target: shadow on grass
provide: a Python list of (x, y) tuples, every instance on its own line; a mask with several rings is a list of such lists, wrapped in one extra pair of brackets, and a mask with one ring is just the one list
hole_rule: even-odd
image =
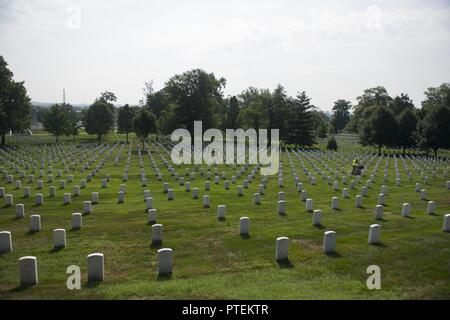
[(243, 239), (250, 239), (251, 238), (249, 234), (240, 234), (240, 237)]
[(36, 231), (30, 230), (26, 233), (26, 236), (31, 236), (38, 233), (40, 231)]
[(14, 221), (23, 219), (23, 217), (15, 217), (11, 218), (11, 221)]
[(219, 220), (218, 221), (222, 222), (226, 221), (226, 218), (221, 217), (217, 219)]
[(342, 211), (342, 209), (340, 208), (335, 208), (331, 210), (335, 211)]
[(377, 242), (379, 243), (370, 244), (373, 245), (374, 247), (383, 248), (387, 248), (388, 246), (388, 245), (382, 242)]
[(162, 247), (162, 241), (152, 241), (151, 248), (154, 249), (161, 249)]
[(50, 250), (49, 251), (50, 255), (51, 254), (59, 252), (65, 248), (63, 247), (54, 247)]
[(383, 218), (380, 219), (375, 219), (376, 221), (387, 222), (390, 220)]
[(362, 209), (366, 209), (366, 206), (360, 206), (356, 208)]
[(166, 281), (171, 279), (172, 277), (172, 273), (168, 273), (170, 274), (159, 274), (157, 278), (158, 281)]
[(77, 232), (81, 230), (81, 228), (70, 228), (69, 232), (74, 233), (72, 232)]
[(9, 290), (9, 292), (14, 293), (21, 292), (27, 290), (27, 289), (32, 287), (35, 285), (20, 285), (16, 287)]
[(34, 204), (32, 207), (34, 208), (42, 206), (42, 204)]
[(290, 259), (281, 259), (283, 260), (278, 260), (277, 262), (280, 268), (289, 268), (287, 269), (292, 268), (295, 266), (288, 260)]
[(413, 220), (416, 219), (414, 216), (404, 216), (404, 218)]
[(99, 286), (102, 281), (100, 280), (92, 280), (87, 282), (86, 281), (86, 286), (84, 287), (91, 288), (95, 288)]
[(340, 253), (336, 252), (331, 252), (333, 253), (326, 253), (327, 256), (331, 258), (342, 258), (342, 255)]
[(279, 216), (285, 217), (288, 215), (285, 213), (279, 213)]
[(10, 205), (5, 205), (0, 208), (4, 209), (9, 208), (13, 206)]
[(156, 224), (156, 221), (151, 221), (147, 222), (147, 225), (152, 225)]
[(321, 224), (317, 225), (314, 225), (315, 228), (321, 230), (326, 229), (326, 226), (325, 226)]

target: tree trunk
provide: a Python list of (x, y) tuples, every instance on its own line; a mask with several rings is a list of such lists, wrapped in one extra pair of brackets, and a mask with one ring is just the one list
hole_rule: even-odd
[(436, 149), (438, 148), (434, 149), (434, 155), (437, 160), (437, 155), (438, 149)]
[(101, 141), (101, 134), (98, 134), (98, 145), (100, 145)]
[(381, 145), (378, 145), (378, 155), (381, 156)]
[(5, 144), (5, 133), (2, 133), (1, 141), (1, 145), (4, 146)]
[(126, 144), (128, 144), (128, 131), (126, 134)]
[(403, 156), (405, 156), (405, 150), (406, 152), (405, 148), (406, 149), (403, 145)]
[(58, 144), (59, 139), (59, 135), (56, 135), (56, 144)]

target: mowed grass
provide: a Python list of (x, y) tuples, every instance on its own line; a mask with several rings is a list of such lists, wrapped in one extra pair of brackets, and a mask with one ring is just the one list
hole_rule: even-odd
[[(342, 198), (342, 182), (338, 191), (317, 175), (317, 186), (310, 185), (299, 161), (293, 157), (295, 168), (316, 209), (323, 210), (322, 227), (312, 227), (312, 214), (306, 211), (295, 186), (287, 155), (283, 153), (284, 188), (278, 188), (277, 176), (271, 176), (260, 206), (252, 202), (261, 179), (259, 172), (242, 197), (237, 197), (237, 187), (250, 173), (252, 166), (225, 191), (223, 178), (217, 186), (211, 179), (211, 191), (204, 191), (205, 178), (197, 172), (190, 188), (200, 188), (200, 197), (196, 200), (169, 173), (158, 155), (169, 156), (153, 143), (150, 149), (164, 176), (163, 181), (157, 181), (147, 155), (143, 152), (143, 161), (149, 184), (142, 188), (139, 177), (140, 169), (134, 143), (128, 182), (122, 182), (128, 146), (124, 147), (119, 165), (114, 167), (114, 154), (78, 197), (72, 197), (71, 205), (63, 205), (63, 193), (68, 192), (95, 167), (102, 156), (84, 173), (80, 172), (80, 163), (74, 173), (74, 182), (67, 182), (66, 190), (60, 189), (56, 171), (62, 165), (54, 163), (54, 183), (45, 183), (42, 191), (36, 189), (38, 178), (32, 185), (22, 178), (22, 189), (14, 191), (14, 184), (6, 184), (6, 179), (2, 179), (0, 185), (14, 196), (14, 203), (25, 203), (26, 215), (24, 219), (15, 220), (15, 208), (0, 207), (0, 230), (12, 231), (14, 252), (0, 255), (0, 299), (450, 299), (450, 233), (442, 233), (443, 215), (450, 212), (450, 190), (445, 189), (446, 178), (441, 175), (429, 179), (427, 199), (437, 202), (436, 215), (426, 215), (427, 201), (419, 200), (419, 194), (413, 191), (415, 183), (420, 182), (420, 173), (415, 171), (410, 182), (399, 160), (402, 186), (395, 186), (394, 160), (389, 161), (389, 182), (383, 183), (384, 158), (380, 164), (375, 181), (363, 201), (363, 208), (354, 208), (355, 197), (369, 176), (363, 177), (348, 199)], [(146, 189), (150, 190), (158, 213), (157, 222), (164, 225), (162, 247), (173, 248), (174, 269), (171, 279), (157, 279), (157, 248), (151, 246), (151, 227), (148, 223), (144, 195)], [(38, 259), (39, 286), (24, 289), (19, 287), (19, 257), (34, 255)], [(105, 280), (94, 285), (87, 283), (87, 255), (98, 251), (105, 255)], [(83, 228), (77, 231), (71, 231), (71, 213), (82, 211), (82, 202), (90, 199), (93, 191), (99, 191), (100, 204), (93, 205), (93, 214), (83, 216)], [(281, 236), (289, 237), (289, 265), (275, 262), (275, 239)], [(82, 273), (82, 290), (68, 290), (66, 268), (71, 265), (80, 265)], [(322, 251), (323, 233), (328, 230), (337, 231), (337, 254), (325, 255)], [(381, 290), (367, 290), (368, 265), (378, 265), (381, 269)], [(374, 210), (382, 184), (388, 185), (384, 220), (374, 220)], [(52, 230), (64, 227), (67, 231), (67, 247), (58, 251), (52, 250)], [(367, 244), (369, 225), (380, 223), (382, 244), (376, 246)], [(250, 237), (244, 238), (239, 235), (239, 217), (250, 216)], [(31, 214), (41, 214), (42, 232), (29, 233)], [(278, 191), (286, 193), (286, 216), (277, 214)], [(175, 200), (169, 202), (162, 188), (166, 180), (175, 191)], [(126, 183), (126, 195), (124, 204), (117, 204), (117, 194), (121, 183)], [(216, 206), (226, 204), (226, 221), (218, 221), (216, 214)], [(401, 207), (404, 202), (412, 203), (411, 218), (401, 217)], [(218, 167), (219, 173), (226, 170), (229, 181), (238, 169), (223, 165)], [(34, 207), (34, 195), (40, 192), (45, 194), (44, 205)], [(332, 196), (339, 196), (341, 210), (331, 210)], [(205, 194), (210, 195), (211, 207), (204, 210), (201, 197)], [(23, 198), (23, 187), (32, 186), (32, 198)], [(111, 179), (106, 189), (101, 188), (101, 180), (110, 173)], [(57, 197), (48, 197), (49, 185), (57, 186)], [(184, 175), (186, 164), (177, 168), (179, 175)], [(310, 172), (314, 172), (310, 164), (304, 161)]]

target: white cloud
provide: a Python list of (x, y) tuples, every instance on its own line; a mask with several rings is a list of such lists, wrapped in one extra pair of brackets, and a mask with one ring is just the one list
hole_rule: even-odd
[[(378, 2), (376, 7), (370, 3), (331, 1), (323, 2), (273, 1), (229, 1), (225, 3), (204, 0), (184, 1), (116, 1), (24, 0), (8, 1), (0, 0), (0, 39), (5, 57), (20, 80), (25, 80), (33, 100), (58, 100), (62, 86), (67, 87), (68, 95), (76, 102), (91, 102), (101, 90), (115, 90), (121, 102), (138, 102), (144, 81), (154, 78), (156, 86), (161, 86), (173, 74), (194, 67), (204, 68), (228, 79), (227, 94), (236, 94), (249, 85), (273, 87), (278, 83), (283, 83), (291, 94), (305, 89), (319, 107), (330, 108), (332, 102), (340, 97), (352, 100), (367, 86), (382, 84), (393, 94), (408, 92), (418, 103), (425, 88), (447, 80), (450, 73), (449, 41), (450, 29), (450, 6), (445, 2), (437, 2), (428, 5), (414, 1), (390, 2)], [(80, 29), (70, 30), (67, 26), (69, 15), (66, 8), (77, 5), (81, 11)]]

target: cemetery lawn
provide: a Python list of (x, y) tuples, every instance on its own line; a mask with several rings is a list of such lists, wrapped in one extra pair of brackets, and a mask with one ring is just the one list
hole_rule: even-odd
[[(312, 213), (307, 212), (296, 188), (286, 152), (282, 155), (284, 179), (284, 188), (277, 187), (277, 176), (271, 176), (260, 205), (253, 204), (253, 193), (258, 192), (259, 171), (241, 198), (237, 196), (237, 188), (251, 168), (225, 191), (223, 178), (218, 186), (211, 179), (211, 191), (204, 191), (205, 178), (197, 172), (190, 189), (199, 188), (199, 199), (195, 200), (170, 175), (162, 163), (159, 154), (170, 157), (153, 143), (150, 149), (165, 178), (157, 182), (147, 155), (143, 153), (143, 162), (149, 182), (147, 187), (140, 186), (137, 144), (134, 142), (128, 182), (122, 181), (128, 146), (124, 148), (118, 166), (114, 166), (114, 156), (69, 205), (63, 205), (63, 194), (72, 190), (99, 161), (82, 174), (78, 161), (73, 182), (67, 182), (65, 190), (59, 188), (59, 179), (54, 172), (54, 183), (47, 183), (45, 177), (43, 191), (36, 190), (38, 177), (33, 184), (22, 178), (22, 189), (17, 190), (2, 177), (0, 183), (14, 198), (14, 204), (24, 203), (26, 214), (24, 219), (15, 219), (15, 207), (4, 208), (4, 199), (0, 200), (0, 230), (12, 231), (13, 252), (0, 255), (0, 299), (450, 299), (450, 233), (442, 232), (443, 216), (450, 211), (450, 190), (445, 189), (446, 178), (440, 175), (433, 179), (429, 172), (429, 183), (425, 187), (418, 172), (413, 172), (413, 179), (409, 181), (400, 161), (401, 186), (395, 186), (394, 159), (389, 158), (389, 182), (382, 182), (385, 159), (380, 162), (375, 181), (363, 201), (363, 208), (354, 208), (355, 198), (368, 177), (363, 178), (353, 191), (339, 180), (339, 191), (317, 176), (317, 186), (310, 185), (299, 161), (293, 156), (294, 166), (316, 209), (323, 210), (322, 227), (312, 227)], [(145, 189), (150, 189), (157, 212), (157, 222), (164, 225), (162, 247), (173, 248), (174, 270), (170, 279), (157, 279), (157, 248), (151, 246), (151, 227), (148, 223), (144, 194)], [(19, 258), (28, 255), (37, 256), (39, 285), (28, 288), (19, 288)], [(105, 281), (94, 284), (87, 283), (87, 254), (100, 251), (105, 257)], [(82, 202), (90, 199), (93, 191), (99, 191), (99, 203), (94, 205), (92, 214), (83, 216), (82, 230), (71, 231), (71, 213), (82, 212)], [(289, 263), (278, 264), (275, 260), (275, 238), (289, 236)], [(68, 290), (66, 268), (71, 265), (79, 265), (82, 273), (82, 290)], [(327, 255), (322, 252), (323, 233), (329, 229), (337, 232), (337, 254)], [(368, 265), (378, 265), (381, 269), (381, 290), (367, 290)], [(383, 221), (374, 220), (374, 210), (383, 183), (388, 187)], [(60, 250), (52, 250), (52, 230), (64, 227), (67, 231), (67, 246)], [(436, 214), (426, 215), (427, 203), (413, 189), (417, 181), (427, 189), (427, 198), (436, 202)], [(367, 245), (369, 226), (375, 223), (381, 224), (381, 245)], [(250, 234), (248, 238), (239, 236), (239, 217), (250, 216)], [(42, 230), (33, 234), (29, 231), (31, 214), (41, 214)], [(286, 216), (280, 216), (277, 212), (278, 191), (286, 193)], [(161, 185), (166, 180), (175, 191), (175, 200), (168, 201)], [(226, 204), (226, 221), (218, 221), (216, 214), (216, 206)], [(121, 183), (126, 183), (125, 203), (117, 204), (117, 194)], [(412, 205), (411, 218), (401, 217), (401, 207), (406, 201)], [(218, 172), (226, 171), (229, 181), (237, 169), (222, 165)], [(203, 194), (210, 195), (211, 208), (201, 208)], [(44, 205), (34, 206), (35, 194), (44, 193)], [(331, 210), (332, 196), (339, 196), (340, 210)], [(47, 197), (50, 184), (57, 187), (56, 198)], [(110, 173), (111, 179), (106, 189), (101, 188), (101, 180)], [(31, 186), (32, 197), (23, 199), (24, 186)], [(38, 160), (42, 147), (36, 146), (29, 149)], [(342, 187), (349, 188), (350, 198), (342, 198)], [(59, 161), (53, 165), (54, 171), (63, 168)], [(187, 166), (183, 165), (176, 171), (183, 175)], [(334, 168), (335, 161), (323, 157), (329, 164)], [(304, 161), (310, 172), (315, 173), (310, 163)], [(345, 165), (347, 173), (352, 167), (349, 160)]]

